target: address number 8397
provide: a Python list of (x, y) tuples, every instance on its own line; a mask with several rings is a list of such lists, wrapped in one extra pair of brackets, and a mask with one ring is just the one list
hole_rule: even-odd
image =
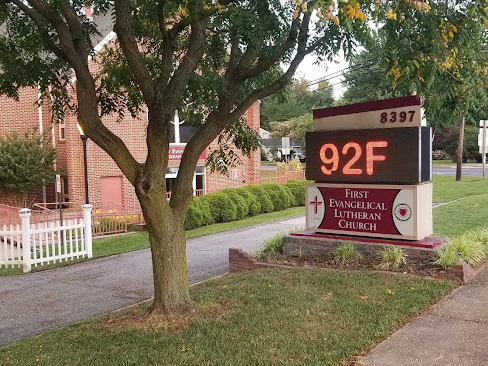
[(401, 112), (393, 111), (388, 113), (386, 112), (381, 113), (380, 118), (380, 122), (383, 123), (393, 123), (398, 122), (402, 123), (407, 122), (413, 122), (413, 119), (416, 112), (411, 110), (407, 111), (399, 111)]

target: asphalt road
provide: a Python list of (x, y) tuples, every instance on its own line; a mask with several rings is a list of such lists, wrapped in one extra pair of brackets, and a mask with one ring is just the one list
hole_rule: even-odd
[[(454, 166), (450, 166), (448, 167), (433, 167), (433, 174), (436, 175), (456, 175), (456, 167)], [(475, 166), (477, 167), (473, 167), (469, 166), (471, 167), (463, 167), (462, 170), (462, 175), (465, 176), (482, 176), (483, 168), (482, 170), (482, 167)], [(488, 176), (488, 167), (487, 165), (485, 172), (486, 176)]]
[[(456, 168), (454, 164), (453, 166), (439, 167), (433, 167), (433, 175), (456, 175)], [(462, 170), (462, 175), (467, 176), (482, 176), (482, 166), (465, 166)], [(270, 165), (262, 165), (260, 170), (277, 170), (275, 165), (268, 166)], [(488, 176), (488, 163), (485, 172), (486, 176)]]
[[(456, 168), (453, 162), (454, 166), (437, 167), (433, 167), (433, 175), (456, 175)], [(462, 171), (462, 175), (469, 176), (482, 176), (482, 169), (481, 165), (479, 166), (467, 166), (463, 167)], [(276, 170), (276, 165), (262, 165), (260, 170)], [(487, 177), (488, 175), (488, 165), (487, 163), (486, 172)]]
[[(0, 346), (10, 343), (15, 340), (89, 318), (145, 300), (153, 295), (151, 252), (147, 249), (84, 262), (61, 268), (23, 275), (0, 277)], [(305, 227), (305, 217), (301, 216), (222, 233), (187, 240), (187, 256), (189, 279), (191, 284), (228, 272), (228, 248), (239, 248), (250, 253), (259, 248), (263, 240), (276, 233)]]

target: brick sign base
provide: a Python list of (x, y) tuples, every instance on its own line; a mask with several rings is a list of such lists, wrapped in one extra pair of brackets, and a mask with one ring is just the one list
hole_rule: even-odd
[[(235, 273), (267, 268), (292, 268), (296, 269), (298, 267), (289, 267), (282, 265), (277, 265), (259, 262), (249, 254), (239, 249), (231, 249), (229, 251), (229, 273)], [(433, 278), (445, 280), (457, 280), (465, 284), (473, 279), (488, 267), (488, 262), (476, 269), (474, 269), (464, 262), (463, 261), (455, 266), (451, 267), (432, 275)], [(313, 269), (315, 267), (308, 267), (309, 269)]]

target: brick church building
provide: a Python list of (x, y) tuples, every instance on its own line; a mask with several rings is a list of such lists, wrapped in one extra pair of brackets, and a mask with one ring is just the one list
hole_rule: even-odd
[[(0, 138), (16, 131), (19, 135), (36, 129), (41, 133), (49, 133), (50, 142), (57, 152), (55, 168), (62, 171), (61, 180), (63, 202), (81, 203), (85, 202), (83, 149), (75, 115), (67, 115), (61, 124), (51, 125), (50, 100), (45, 100), (41, 107), (37, 105), (38, 90), (34, 88), (19, 91), (19, 101), (0, 96)], [(126, 210), (137, 210), (139, 206), (134, 189), (111, 158), (89, 139), (87, 145), (87, 156), (89, 199), (96, 206), (112, 207), (117, 208), (122, 207)], [(254, 151), (249, 158), (241, 155), (241, 165), (229, 170), (231, 175), (225, 176), (216, 172), (212, 173), (205, 165), (205, 157), (218, 146), (215, 140), (203, 153), (197, 165), (193, 182), (195, 196), (230, 187), (235, 187), (260, 182), (260, 151)], [(137, 161), (144, 162), (147, 154), (145, 127), (148, 121), (145, 113), (133, 119), (128, 112), (121, 122), (116, 122), (117, 116), (107, 116), (102, 118), (103, 124), (121, 138)], [(191, 135), (192, 127), (183, 121), (178, 121), (176, 116), (170, 149), (170, 158), (166, 174), (168, 191), (171, 191), (172, 184), (177, 174), (182, 152)], [(114, 41), (115, 33), (104, 31), (112, 27), (107, 19), (100, 18), (98, 22), (94, 19), (101, 33), (106, 35), (95, 49), (96, 52)], [(259, 103), (255, 103), (243, 116), (252, 129), (259, 131), (260, 125), (260, 110)], [(56, 202), (54, 184), (43, 191), (33, 192), (30, 202)], [(8, 204), (12, 201), (7, 197), (0, 197), (0, 204)]]

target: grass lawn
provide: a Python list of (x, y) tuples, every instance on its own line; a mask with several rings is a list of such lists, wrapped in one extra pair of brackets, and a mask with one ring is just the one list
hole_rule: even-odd
[(255, 271), (237, 275), (230, 275), (195, 286), (191, 289), (192, 297), (197, 303), (198, 312), (192, 315), (169, 317), (165, 319), (139, 316), (145, 309), (141, 306), (136, 310), (115, 313), (20, 341), (0, 349), (0, 364), (7, 366), (22, 365), (217, 365), (341, 365), (341, 362), (360, 354), (393, 332), (437, 298), (453, 288), (454, 284), (449, 281), (439, 281), (385, 273), (321, 270), (275, 270)]
[[(288, 218), (304, 214), (305, 208), (302, 206), (290, 208), (285, 210), (249, 217), (242, 220), (206, 226), (186, 231), (186, 239), (189, 239), (221, 232), (252, 226), (262, 223)], [(98, 258), (143, 249), (149, 248), (148, 232), (139, 232), (126, 235), (119, 235), (93, 240), (93, 257)], [(22, 268), (0, 268), (0, 276), (18, 274), (22, 274)], [(69, 261), (46, 266), (32, 268), (33, 272), (72, 264), (77, 262)]]
[(277, 162), (275, 161), (261, 161), (261, 166), (276, 166), (277, 164)]
[[(435, 167), (437, 166), (442, 167), (451, 166), (455, 167), (457, 163), (449, 159), (445, 160), (433, 160), (433, 166)], [(481, 163), (463, 163), (462, 166), (465, 167), (476, 166), (480, 166)]]
[[(433, 165), (434, 167), (439, 166), (439, 167), (452, 166), (456, 166), (456, 162), (452, 162), (449, 158), (448, 160), (432, 160)], [(468, 164), (462, 164), (465, 165), (470, 165)]]
[(488, 192), (488, 179), (484, 179), (481, 177), (463, 176), (461, 181), (456, 182), (454, 176), (436, 175), (433, 178), (433, 202), (450, 202), (465, 197), (479, 195)]
[(433, 212), (434, 226), (434, 235), (439, 236), (451, 237), (461, 235), (468, 231), (472, 231), (481, 228), (488, 227), (488, 193), (469, 197), (445, 205), (434, 208)]
[(433, 209), (434, 235), (451, 237), (461, 235), (468, 231), (486, 227), (488, 223), (488, 179), (484, 179), (480, 177), (463, 176), (461, 181), (456, 182), (454, 176), (448, 176), (436, 175), (433, 180), (434, 186), (433, 202), (449, 202)]

